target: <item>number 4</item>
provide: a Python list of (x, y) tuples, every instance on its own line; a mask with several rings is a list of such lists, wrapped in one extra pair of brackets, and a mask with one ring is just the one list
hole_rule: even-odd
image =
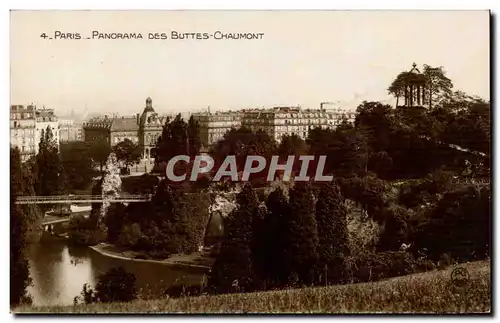
[(45, 33), (43, 33), (39, 36), (44, 39), (48, 37)]

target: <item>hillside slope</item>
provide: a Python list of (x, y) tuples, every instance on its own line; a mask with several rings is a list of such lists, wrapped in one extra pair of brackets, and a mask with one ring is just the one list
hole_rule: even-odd
[(263, 313), (375, 313), (379, 312), (402, 313), (414, 312), (427, 313), (482, 313), (491, 311), (490, 261), (483, 261), (459, 265), (466, 268), (470, 276), (469, 285), (460, 289), (451, 282), (451, 272), (456, 266), (440, 271), (435, 271), (394, 278), (379, 282), (286, 290), (280, 291), (197, 297), (188, 297), (177, 299), (162, 299), (150, 301), (140, 300), (129, 303), (118, 303), (52, 307), (24, 307), (16, 309), (16, 313), (124, 313)]

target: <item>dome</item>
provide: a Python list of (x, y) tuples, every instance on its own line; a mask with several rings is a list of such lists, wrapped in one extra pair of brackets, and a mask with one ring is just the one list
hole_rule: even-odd
[(147, 112), (155, 112), (152, 106), (152, 101), (151, 97), (148, 97), (146, 100), (146, 106), (143, 112), (143, 114)]

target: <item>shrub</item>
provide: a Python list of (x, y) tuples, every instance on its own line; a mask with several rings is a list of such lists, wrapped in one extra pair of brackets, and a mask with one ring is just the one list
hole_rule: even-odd
[(372, 219), (359, 207), (351, 200), (346, 200), (345, 203), (347, 210), (347, 227), (349, 240), (349, 249), (353, 255), (358, 255), (367, 252), (375, 252), (375, 247), (378, 241), (381, 230), (381, 226)]
[(136, 245), (141, 237), (142, 237), (141, 229), (139, 225), (140, 224), (134, 223), (133, 224), (127, 225), (124, 226), (118, 238), (118, 244), (123, 247), (132, 247)]
[(373, 281), (410, 274), (416, 272), (416, 262), (411, 253), (397, 251), (399, 252), (368, 253), (348, 258), (346, 262), (347, 264), (348, 275), (351, 282), (364, 282)]
[(434, 270), (436, 269), (436, 265), (431, 261), (427, 259), (419, 259), (416, 261), (415, 268), (417, 272), (424, 272)]
[(416, 229), (414, 247), (418, 250), (426, 250), (428, 256), (433, 260), (439, 260), (442, 254), (447, 253), (453, 259), (464, 261), (468, 261), (484, 259), (491, 254), (491, 196), (489, 187), (478, 188), (474, 186), (470, 186), (446, 193), (435, 207), (428, 211), (426, 220)]
[(128, 302), (137, 299), (136, 278), (134, 274), (126, 272), (122, 266), (117, 268), (113, 268), (104, 274), (100, 275), (95, 290), (97, 299), (101, 302)]

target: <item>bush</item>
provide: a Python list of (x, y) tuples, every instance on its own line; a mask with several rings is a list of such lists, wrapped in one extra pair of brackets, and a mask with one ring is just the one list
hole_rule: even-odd
[(121, 247), (129, 248), (137, 245), (138, 241), (142, 236), (140, 225), (136, 223), (132, 223), (134, 224), (125, 225), (122, 230), (118, 238), (118, 245), (123, 246)]
[(416, 272), (424, 272), (434, 270), (436, 269), (436, 265), (431, 261), (427, 259), (418, 259), (416, 262), (415, 266)]
[(399, 252), (368, 253), (352, 257), (348, 257), (346, 261), (348, 273), (350, 277), (351, 282), (364, 282), (375, 281), (388, 278), (406, 275), (416, 272), (417, 264), (411, 253), (398, 251)]
[(484, 259), (491, 255), (491, 196), (489, 187), (478, 188), (474, 186), (470, 186), (446, 193), (436, 206), (428, 211), (425, 221), (418, 226), (415, 235), (414, 249), (419, 250), (426, 250), (427, 256), (434, 261), (440, 260), (441, 255), (446, 253), (453, 259), (463, 261), (471, 261)]
[(96, 297), (100, 302), (128, 302), (137, 299), (136, 278), (134, 274), (126, 272), (123, 267), (111, 268), (108, 272), (99, 276), (97, 285), (95, 289)]
[(369, 252), (375, 252), (375, 248), (378, 242), (381, 230), (381, 226), (372, 219), (359, 207), (351, 200), (346, 200), (345, 203), (347, 210), (347, 227), (349, 239), (349, 249), (353, 255)]

